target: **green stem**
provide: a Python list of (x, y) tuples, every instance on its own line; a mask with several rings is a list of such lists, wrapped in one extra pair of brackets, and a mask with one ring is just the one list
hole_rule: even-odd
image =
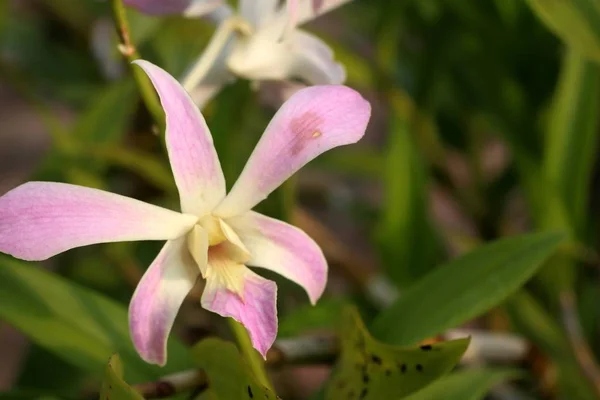
[(183, 87), (190, 93), (195, 89), (199, 82), (203, 80), (229, 40), (231, 35), (241, 26), (240, 17), (234, 16), (224, 21), (216, 30), (211, 40), (199, 59), (190, 69), (186, 75), (182, 80)]
[(133, 66), (132, 62), (141, 58), (134, 45), (131, 40), (131, 37), (125, 9), (122, 0), (111, 0), (113, 15), (117, 29), (117, 33), (120, 41), (119, 48), (120, 51), (129, 63), (133, 75), (145, 105), (161, 129), (164, 130), (165, 122), (165, 116), (157, 95), (151, 82), (141, 68)]
[(244, 326), (229, 317), (230, 326), (238, 344), (238, 346), (243, 356), (259, 383), (266, 387), (274, 393), (274, 389), (267, 375), (264, 363), (264, 361), (258, 352), (253, 347), (249, 336)]

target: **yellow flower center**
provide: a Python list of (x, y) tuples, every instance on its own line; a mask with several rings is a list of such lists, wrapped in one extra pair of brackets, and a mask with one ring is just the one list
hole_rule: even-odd
[(250, 254), (235, 231), (222, 219), (212, 215), (208, 215), (201, 218), (188, 235), (187, 245), (189, 250), (200, 270), (204, 279), (211, 277), (218, 280), (230, 290), (241, 296), (243, 292), (243, 282), (244, 264), (250, 260)]

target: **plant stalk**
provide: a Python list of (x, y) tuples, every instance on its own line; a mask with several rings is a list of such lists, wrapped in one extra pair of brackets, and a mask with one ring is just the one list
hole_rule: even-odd
[(132, 42), (125, 9), (122, 0), (111, 0), (113, 15), (120, 43), (119, 50), (129, 64), (130, 69), (133, 75), (144, 103), (146, 107), (159, 127), (161, 131), (164, 131), (165, 125), (165, 116), (157, 95), (151, 82), (142, 69), (133, 65), (132, 62), (141, 58)]

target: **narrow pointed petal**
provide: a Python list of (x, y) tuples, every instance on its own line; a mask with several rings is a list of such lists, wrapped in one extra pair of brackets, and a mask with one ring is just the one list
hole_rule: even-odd
[(273, 271), (298, 284), (306, 290), (312, 304), (316, 303), (324, 291), (327, 280), (327, 262), (320, 247), (303, 231), (291, 225), (252, 211), (243, 215), (232, 218), (227, 221), (237, 233), (251, 254), (251, 258), (246, 265), (263, 268)]
[(191, 0), (191, 1), (187, 8), (184, 10), (183, 15), (189, 18), (205, 16), (218, 10), (219, 9), (226, 10), (230, 9), (228, 5), (224, 4), (224, 0)]
[(322, 40), (315, 36), (301, 31), (295, 31), (291, 38), (293, 58), (291, 57), (293, 61), (290, 66), (289, 76), (297, 77), (312, 85), (327, 84), (341, 84), (345, 81), (346, 75), (344, 67), (335, 61), (333, 51)]
[(278, 0), (240, 0), (238, 6), (240, 15), (254, 27), (257, 28), (270, 19), (274, 15), (277, 10)]
[(157, 91), (166, 115), (166, 142), (172, 169), (179, 192), (182, 212), (201, 216), (211, 211), (223, 198), (225, 194), (225, 181), (210, 132), (203, 117), (189, 95), (175, 79), (164, 70), (146, 61), (138, 60), (134, 62), (141, 67), (148, 75)]
[(139, 283), (132, 298), (129, 308), (129, 321), (132, 340), (141, 357), (147, 362), (163, 366), (167, 360), (166, 347), (168, 337), (179, 309), (185, 298), (196, 282), (199, 272), (187, 249), (185, 236), (166, 243)]
[(298, 26), (312, 20), (345, 4), (352, 0), (298, 0), (298, 12), (297, 20)]
[(277, 288), (275, 283), (259, 276), (243, 266), (236, 265), (231, 268), (244, 268), (243, 275), (243, 291), (241, 296), (226, 288), (217, 273), (209, 275), (201, 301), (203, 307), (224, 317), (230, 317), (243, 324), (248, 331), (254, 348), (264, 357), (275, 340), (277, 333), (277, 311), (276, 306)]
[(124, 0), (125, 5), (135, 8), (141, 12), (152, 15), (169, 15), (186, 14), (187, 16), (194, 17), (200, 16), (208, 13), (220, 6), (223, 0)]
[(297, 92), (283, 105), (273, 118), (252, 154), (241, 175), (224, 201), (216, 207), (214, 214), (226, 218), (234, 216), (249, 210), (265, 198), (282, 183), (303, 166), (322, 153), (335, 147), (357, 142), (364, 134), (370, 115), (370, 105), (359, 93), (347, 87), (331, 85), (308, 87)]
[(25, 260), (43, 260), (73, 248), (98, 243), (145, 240), (165, 240), (174, 239), (183, 235), (196, 223), (196, 217), (178, 213), (126, 197), (99, 190), (69, 184), (46, 182), (30, 182), (15, 188), (0, 198), (0, 251)]
[(203, 277), (206, 278), (208, 259), (208, 255), (209, 241), (208, 232), (199, 225), (195, 225), (192, 230), (187, 236), (187, 244), (190, 255), (192, 256)]
[(222, 21), (213, 35), (210, 41), (202, 53), (186, 71), (181, 80), (182, 85), (185, 90), (189, 92), (193, 100), (197, 105), (201, 109), (215, 96), (224, 85), (235, 80), (235, 76), (228, 69), (226, 63), (231, 52), (238, 40), (232, 31), (230, 22)]

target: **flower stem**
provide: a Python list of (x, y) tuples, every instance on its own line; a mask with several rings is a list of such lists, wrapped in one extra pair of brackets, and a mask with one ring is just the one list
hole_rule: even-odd
[(260, 383), (261, 384), (274, 392), (274, 389), (267, 375), (264, 361), (258, 352), (253, 347), (249, 336), (244, 326), (229, 317), (230, 327), (237, 341), (238, 346), (250, 369)]
[(189, 92), (193, 91), (200, 81), (202, 81), (219, 56), (222, 50), (228, 42), (231, 35), (236, 31), (244, 31), (249, 29), (241, 19), (237, 16), (233, 16), (228, 18), (219, 25), (208, 45), (196, 63), (191, 67), (182, 80), (183, 87)]
[(131, 40), (131, 37), (125, 9), (122, 0), (111, 0), (113, 15), (117, 30), (120, 42), (119, 49), (121, 53), (129, 63), (133, 75), (145, 105), (155, 121), (162, 130), (164, 130), (165, 118), (163, 110), (160, 104), (156, 93), (149, 79), (141, 69), (130, 63), (140, 58), (140, 56)]

